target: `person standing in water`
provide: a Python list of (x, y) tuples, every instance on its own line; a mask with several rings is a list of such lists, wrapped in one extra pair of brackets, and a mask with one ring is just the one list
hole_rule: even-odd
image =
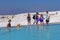
[(27, 18), (28, 26), (28, 30), (30, 31), (31, 19), (31, 17), (29, 13), (28, 14)]
[(48, 11), (46, 11), (46, 16), (45, 14), (46, 18), (46, 23), (48, 27), (50, 17), (48, 13)]
[(36, 12), (36, 24), (38, 24), (38, 18), (39, 20), (38, 13), (38, 12)]
[(8, 20), (7, 28), (10, 30), (11, 26), (11, 19)]
[(39, 20), (38, 13), (37, 11), (36, 14), (33, 16), (34, 22), (33, 24), (38, 24), (38, 18)]
[(18, 31), (19, 30), (20, 30), (21, 25), (19, 24), (17, 24)]
[(41, 28), (44, 24), (44, 19), (43, 14), (40, 14), (40, 18), (39, 19)]
[(31, 17), (29, 13), (28, 14), (27, 18), (28, 26), (32, 25), (31, 24)]

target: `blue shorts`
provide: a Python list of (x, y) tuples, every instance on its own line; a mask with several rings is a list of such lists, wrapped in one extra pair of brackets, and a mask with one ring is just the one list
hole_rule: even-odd
[(40, 20), (40, 22), (43, 22), (43, 20)]

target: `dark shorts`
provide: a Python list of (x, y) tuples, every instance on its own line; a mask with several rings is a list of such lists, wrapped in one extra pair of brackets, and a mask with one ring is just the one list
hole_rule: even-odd
[(31, 22), (30, 18), (29, 20), (28, 18), (28, 22)]
[(46, 20), (46, 22), (49, 22), (49, 20)]

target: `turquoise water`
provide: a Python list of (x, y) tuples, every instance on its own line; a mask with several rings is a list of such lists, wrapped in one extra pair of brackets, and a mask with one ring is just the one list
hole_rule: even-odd
[(48, 26), (44, 25), (44, 27), (43, 28), (38, 25), (31, 25), (29, 29), (28, 26), (22, 26), (20, 29), (19, 31), (16, 27), (11, 28), (11, 32), (10, 30), (9, 32), (7, 28), (0, 28), (0, 40), (60, 40), (60, 24), (51, 24)]

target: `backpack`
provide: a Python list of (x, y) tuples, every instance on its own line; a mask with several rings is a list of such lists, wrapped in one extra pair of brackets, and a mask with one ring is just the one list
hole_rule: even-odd
[(33, 19), (35, 19), (35, 15), (33, 15)]

